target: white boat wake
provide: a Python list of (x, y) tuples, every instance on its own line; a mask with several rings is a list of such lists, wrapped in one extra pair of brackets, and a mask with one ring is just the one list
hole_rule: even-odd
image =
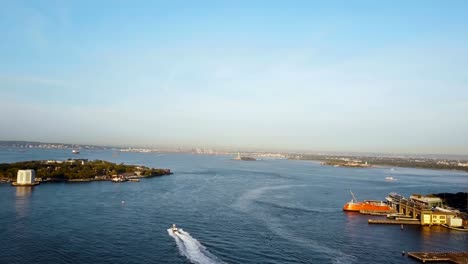
[(209, 252), (201, 243), (194, 238), (190, 236), (190, 234), (182, 229), (178, 229), (178, 232), (173, 232), (171, 228), (167, 230), (168, 234), (175, 239), (178, 248), (181, 255), (185, 256), (189, 260), (193, 263), (198, 264), (212, 264), (225, 263), (219, 259), (214, 255)]
[(344, 263), (353, 263), (357, 261), (357, 259), (354, 255), (347, 254), (336, 248), (329, 247), (320, 241), (306, 238), (286, 227), (286, 226), (282, 220), (276, 216), (271, 215), (268, 210), (264, 211), (257, 207), (251, 206), (255, 203), (266, 204), (269, 206), (273, 206), (284, 209), (300, 210), (313, 212), (326, 213), (342, 211), (336, 208), (322, 209), (296, 208), (288, 205), (284, 206), (280, 204), (271, 203), (267, 202), (263, 202), (261, 198), (265, 193), (275, 191), (285, 190), (293, 188), (298, 188), (307, 187), (307, 185), (280, 185), (276, 186), (266, 186), (251, 190), (245, 193), (234, 203), (234, 207), (245, 213), (252, 213), (253, 209), (256, 213), (251, 216), (257, 216), (260, 220), (264, 221), (266, 226), (274, 233), (284, 239), (288, 240), (301, 247), (309, 249), (315, 252), (323, 253), (329, 255), (332, 262), (337, 264)]

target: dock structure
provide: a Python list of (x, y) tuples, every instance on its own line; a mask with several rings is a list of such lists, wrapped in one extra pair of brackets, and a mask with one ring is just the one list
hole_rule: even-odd
[[(454, 218), (457, 214), (449, 210), (442, 210), (438, 207), (442, 205), (441, 199), (436, 197), (425, 197), (413, 196), (409, 199), (407, 199), (402, 196), (395, 193), (391, 193), (386, 199), (392, 208), (396, 210), (399, 214), (418, 220), (420, 225), (436, 225), (447, 224), (449, 218)], [(434, 208), (439, 208), (438, 210), (434, 210)]]
[(401, 220), (383, 219), (385, 220), (379, 219), (369, 219), (368, 222), (368, 224), (386, 224), (405, 225), (420, 225), (420, 223), (419, 221), (405, 220)]
[(408, 252), (408, 256), (409, 256), (420, 261), (424, 263), (431, 262), (445, 262), (459, 264), (468, 264), (468, 252), (466, 251), (464, 252)]
[(398, 212), (396, 210), (386, 211), (376, 211), (362, 210), (358, 211), (362, 214), (373, 215), (381, 216), (385, 216), (389, 214), (396, 213)]

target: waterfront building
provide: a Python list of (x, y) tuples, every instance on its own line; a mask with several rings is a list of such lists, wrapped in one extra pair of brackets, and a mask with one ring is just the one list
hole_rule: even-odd
[(35, 183), (35, 171), (33, 170), (18, 170), (17, 177), (17, 184), (20, 185), (31, 185)]
[(430, 207), (442, 207), (443, 205), (442, 199), (438, 197), (426, 196), (413, 194), (413, 195), (410, 196), (410, 199), (416, 202), (426, 205)]
[(437, 197), (426, 196), (418, 195), (413, 195), (408, 199), (402, 196), (395, 193), (391, 193), (386, 199), (391, 207), (396, 210), (399, 214), (419, 221), (421, 225), (437, 225), (448, 224), (451, 220), (451, 218), (457, 217), (457, 212), (447, 209), (443, 208), (443, 204), (441, 199)]
[(448, 219), (448, 226), (453, 227), (462, 227), (463, 225), (463, 219), (457, 217), (453, 217)]

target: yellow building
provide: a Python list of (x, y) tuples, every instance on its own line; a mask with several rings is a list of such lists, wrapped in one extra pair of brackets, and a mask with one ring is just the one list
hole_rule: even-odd
[(456, 216), (455, 212), (434, 211), (422, 211), (421, 214), (421, 225), (435, 225), (448, 224), (450, 220), (450, 218), (452, 218)]
[(395, 193), (391, 193), (386, 199), (392, 208), (396, 210), (401, 215), (415, 219), (419, 220), (421, 225), (437, 225), (448, 224), (451, 218), (456, 217), (457, 213), (451, 210), (445, 209), (443, 208), (443, 204), (441, 199), (437, 197), (418, 195), (412, 195), (408, 200), (402, 196)]

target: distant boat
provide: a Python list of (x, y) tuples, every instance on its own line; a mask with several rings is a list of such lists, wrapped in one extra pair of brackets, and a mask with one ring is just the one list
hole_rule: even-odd
[(72, 153), (75, 154), (80, 154), (80, 151), (78, 150), (74, 150), (76, 149), (72, 150)]
[(122, 175), (114, 175), (113, 177), (112, 175), (111, 181), (115, 183), (119, 183), (127, 181), (127, 179)]
[(234, 160), (247, 161), (256, 161), (256, 159), (251, 157), (245, 157), (240, 155), (240, 152), (238, 152), (238, 154), (236, 158), (234, 158)]
[(390, 176), (384, 178), (386, 179), (384, 180), (389, 181), (396, 181), (397, 179)]

